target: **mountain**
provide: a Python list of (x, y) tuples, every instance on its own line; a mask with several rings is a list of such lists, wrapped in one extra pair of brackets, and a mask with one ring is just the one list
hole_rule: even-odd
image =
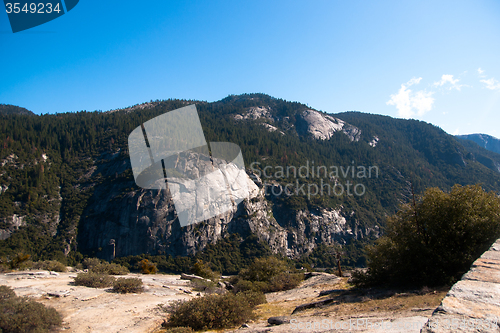
[(35, 115), (33, 112), (21, 107), (7, 104), (0, 104), (0, 115), (16, 115), (14, 114), (21, 115)]
[[(412, 201), (412, 193), (421, 194), (427, 187), (436, 186), (448, 191), (454, 184), (482, 184), (486, 190), (500, 191), (500, 173), (485, 164), (472, 149), (434, 125), (415, 120), (394, 119), (390, 117), (357, 112), (330, 114), (318, 111), (298, 102), (289, 102), (262, 94), (243, 94), (213, 102), (174, 100), (156, 101), (106, 112), (84, 112), (37, 116), (17, 115), (0, 115), (0, 239), (0, 256), (25, 251), (35, 258), (78, 259), (83, 254), (107, 258), (143, 254), (180, 256), (197, 253), (220, 240), (236, 233), (243, 239), (256, 237), (274, 252), (296, 259), (323, 245), (341, 244), (349, 256), (359, 256), (360, 245), (378, 238), (384, 229), (386, 217), (395, 212), (399, 204)], [(166, 112), (195, 103), (207, 142), (231, 142), (240, 146), (246, 167), (250, 197), (223, 214), (200, 223), (181, 227), (169, 191), (140, 189), (134, 181), (128, 151), (128, 135), (141, 124)], [(191, 167), (190, 156), (176, 164), (179, 171), (195, 174), (200, 171)]]
[(485, 134), (470, 134), (468, 135), (457, 135), (456, 137), (463, 140), (468, 140), (472, 141), (476, 143), (480, 146), (490, 151), (500, 154), (500, 140), (492, 136)]
[(500, 172), (500, 154), (493, 151), (485, 148), (479, 145), (474, 141), (460, 137), (459, 138), (461, 143), (472, 155), (475, 160), (492, 170)]

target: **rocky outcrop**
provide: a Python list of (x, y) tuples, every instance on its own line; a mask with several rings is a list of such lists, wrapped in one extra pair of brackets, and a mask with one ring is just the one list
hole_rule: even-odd
[(450, 290), (440, 305), (434, 312), (427, 324), (421, 332), (426, 333), (471, 332), (499, 332), (500, 314), (500, 238), (478, 259), (473, 263), (471, 268)]
[(361, 137), (361, 130), (356, 127), (349, 124), (340, 119), (324, 114), (314, 110), (305, 110), (298, 114), (298, 122), (297, 129), (308, 132), (316, 139), (323, 140), (327, 140), (331, 138), (335, 132), (341, 131), (348, 136), (351, 141), (359, 141)]
[[(278, 130), (278, 128), (267, 123), (262, 123), (262, 127), (263, 126), (270, 132), (274, 132)], [(286, 134), (282, 131), (279, 131), (280, 134), (284, 135)]]
[(379, 137), (378, 136), (374, 136), (372, 140), (368, 143), (371, 147), (376, 147), (379, 141)]
[(276, 316), (274, 317), (272, 317), (268, 318), (267, 322), (271, 325), (280, 325), (290, 323), (291, 316)]
[(16, 161), (18, 158), (18, 156), (14, 154), (12, 154), (8, 156), (0, 161), (0, 166), (2, 166), (2, 167), (8, 164), (10, 164), (16, 167)]
[(270, 112), (271, 108), (268, 106), (260, 106), (258, 107), (252, 107), (247, 110), (244, 114), (238, 114), (234, 116), (235, 121), (236, 120), (253, 120), (262, 119), (262, 118), (270, 121), (274, 121), (274, 119), (271, 113)]
[(26, 216), (18, 216), (17, 214), (13, 214), (10, 218), (6, 218), (0, 219), (1, 223), (7, 226), (7, 228), (0, 229), (0, 240), (4, 240), (10, 237), (10, 235), (21, 227), (26, 225)]
[[(342, 120), (320, 112), (310, 109), (299, 112), (295, 115), (296, 124), (290, 124), (290, 117), (285, 117), (282, 119), (274, 114), (269, 106), (261, 106), (257, 107), (252, 107), (242, 114), (237, 114), (232, 117), (237, 121), (246, 120), (257, 120), (264, 121), (262, 124), (268, 131), (272, 132), (278, 130), (278, 127), (269, 124), (265, 122), (275, 123), (280, 122), (282, 128), (290, 129), (295, 127), (298, 133), (302, 135), (311, 134), (315, 139), (322, 140), (327, 140), (331, 138), (335, 132), (341, 131), (352, 141), (359, 141), (361, 137), (361, 130), (354, 126), (349, 124)], [(281, 130), (280, 133), (285, 134)]]

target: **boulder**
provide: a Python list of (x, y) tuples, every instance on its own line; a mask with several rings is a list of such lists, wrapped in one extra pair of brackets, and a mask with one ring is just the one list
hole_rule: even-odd
[(277, 317), (272, 317), (268, 318), (268, 323), (271, 325), (280, 325), (290, 323), (290, 317), (288, 316), (275, 316)]

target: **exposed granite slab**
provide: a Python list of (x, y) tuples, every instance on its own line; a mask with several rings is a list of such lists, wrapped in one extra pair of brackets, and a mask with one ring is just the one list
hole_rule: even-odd
[(500, 332), (500, 309), (500, 238), (479, 258), (472, 264), (471, 268), (450, 290), (440, 305), (434, 312), (426, 326), (420, 332), (425, 333), (470, 332)]

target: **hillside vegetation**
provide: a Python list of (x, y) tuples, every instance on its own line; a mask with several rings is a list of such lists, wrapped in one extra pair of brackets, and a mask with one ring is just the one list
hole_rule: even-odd
[[(285, 101), (261, 94), (230, 96), (215, 103), (179, 100), (158, 101), (111, 112), (81, 112), (40, 116), (3, 113), (0, 117), (0, 239), (0, 256), (9, 257), (21, 253), (30, 254), (33, 260), (58, 260), (64, 263), (75, 264), (83, 259), (83, 255), (109, 258), (109, 242), (124, 235), (117, 226), (124, 224), (120, 208), (101, 211), (104, 203), (114, 207), (130, 206), (131, 199), (144, 193), (154, 198), (153, 192), (141, 191), (135, 184), (130, 165), (127, 144), (128, 134), (142, 123), (168, 111), (196, 103), (207, 142), (227, 141), (239, 144), (247, 167), (253, 164), (264, 182), (282, 184), (292, 183), (296, 181), (291, 175), (265, 177), (262, 172), (266, 167), (311, 166), (377, 166), (377, 177), (359, 179), (348, 172), (341, 180), (362, 183), (366, 190), (362, 196), (328, 194), (312, 196), (303, 195), (283, 196), (265, 195), (261, 204), (268, 207), (267, 218), (277, 227), (302, 235), (309, 246), (296, 252), (304, 255), (316, 248), (327, 253), (317, 246), (330, 238), (328, 246), (341, 245), (345, 252), (344, 259), (352, 266), (363, 264), (362, 246), (380, 236), (386, 226), (386, 217), (395, 213), (399, 204), (410, 202), (413, 191), (419, 195), (432, 186), (447, 191), (455, 184), (467, 185), (480, 183), (487, 190), (500, 191), (500, 173), (482, 164), (464, 145), (437, 127), (421, 121), (399, 119), (355, 112), (331, 115), (347, 123), (356, 140), (341, 131), (333, 133), (328, 140), (317, 139), (307, 132), (301, 112), (310, 108), (301, 103)], [(183, 265), (190, 267), (195, 259), (173, 259), (180, 256), (191, 258), (212, 243), (205, 223), (181, 229), (175, 225), (175, 215), (172, 211), (166, 218), (170, 224), (171, 240), (163, 244), (162, 237), (147, 234), (148, 227), (129, 234), (132, 238), (117, 242), (117, 252), (133, 256), (160, 256), (156, 266), (180, 271)], [(325, 210), (340, 212), (339, 221), (345, 220), (341, 234), (326, 235), (321, 226), (317, 231), (309, 222)], [(213, 263), (214, 270), (234, 273), (243, 267), (246, 257), (257, 254), (243, 251), (218, 257)], [(182, 240), (187, 236), (205, 235), (206, 242), (188, 250)], [(238, 243), (249, 237), (251, 231), (242, 227), (236, 230), (225, 229), (222, 236), (239, 233)], [(245, 117), (252, 108), (264, 108), (269, 115), (259, 118)], [(233, 218), (241, 226), (256, 217), (240, 212)], [(297, 212), (302, 212), (306, 223), (304, 229), (297, 229)], [(300, 178), (301, 184), (318, 184), (319, 177)], [(320, 265), (329, 260), (308, 260), (308, 264)], [(100, 245), (92, 245), (87, 240), (101, 238)], [(109, 226), (105, 233), (94, 226)], [(268, 234), (273, 235), (275, 229), (269, 226)], [(277, 130), (271, 131), (265, 125), (274, 126)], [(266, 243), (263, 235), (257, 241)]]
[(361, 286), (379, 285), (428, 286), (452, 285), (468, 270), (470, 266), (500, 235), (500, 199), (494, 192), (486, 193), (478, 186), (463, 186), (455, 185), (448, 194), (437, 188), (430, 188), (413, 204), (404, 204), (397, 213), (388, 219), (387, 235), (379, 239), (376, 244), (368, 248), (368, 272), (355, 275), (355, 282)]

